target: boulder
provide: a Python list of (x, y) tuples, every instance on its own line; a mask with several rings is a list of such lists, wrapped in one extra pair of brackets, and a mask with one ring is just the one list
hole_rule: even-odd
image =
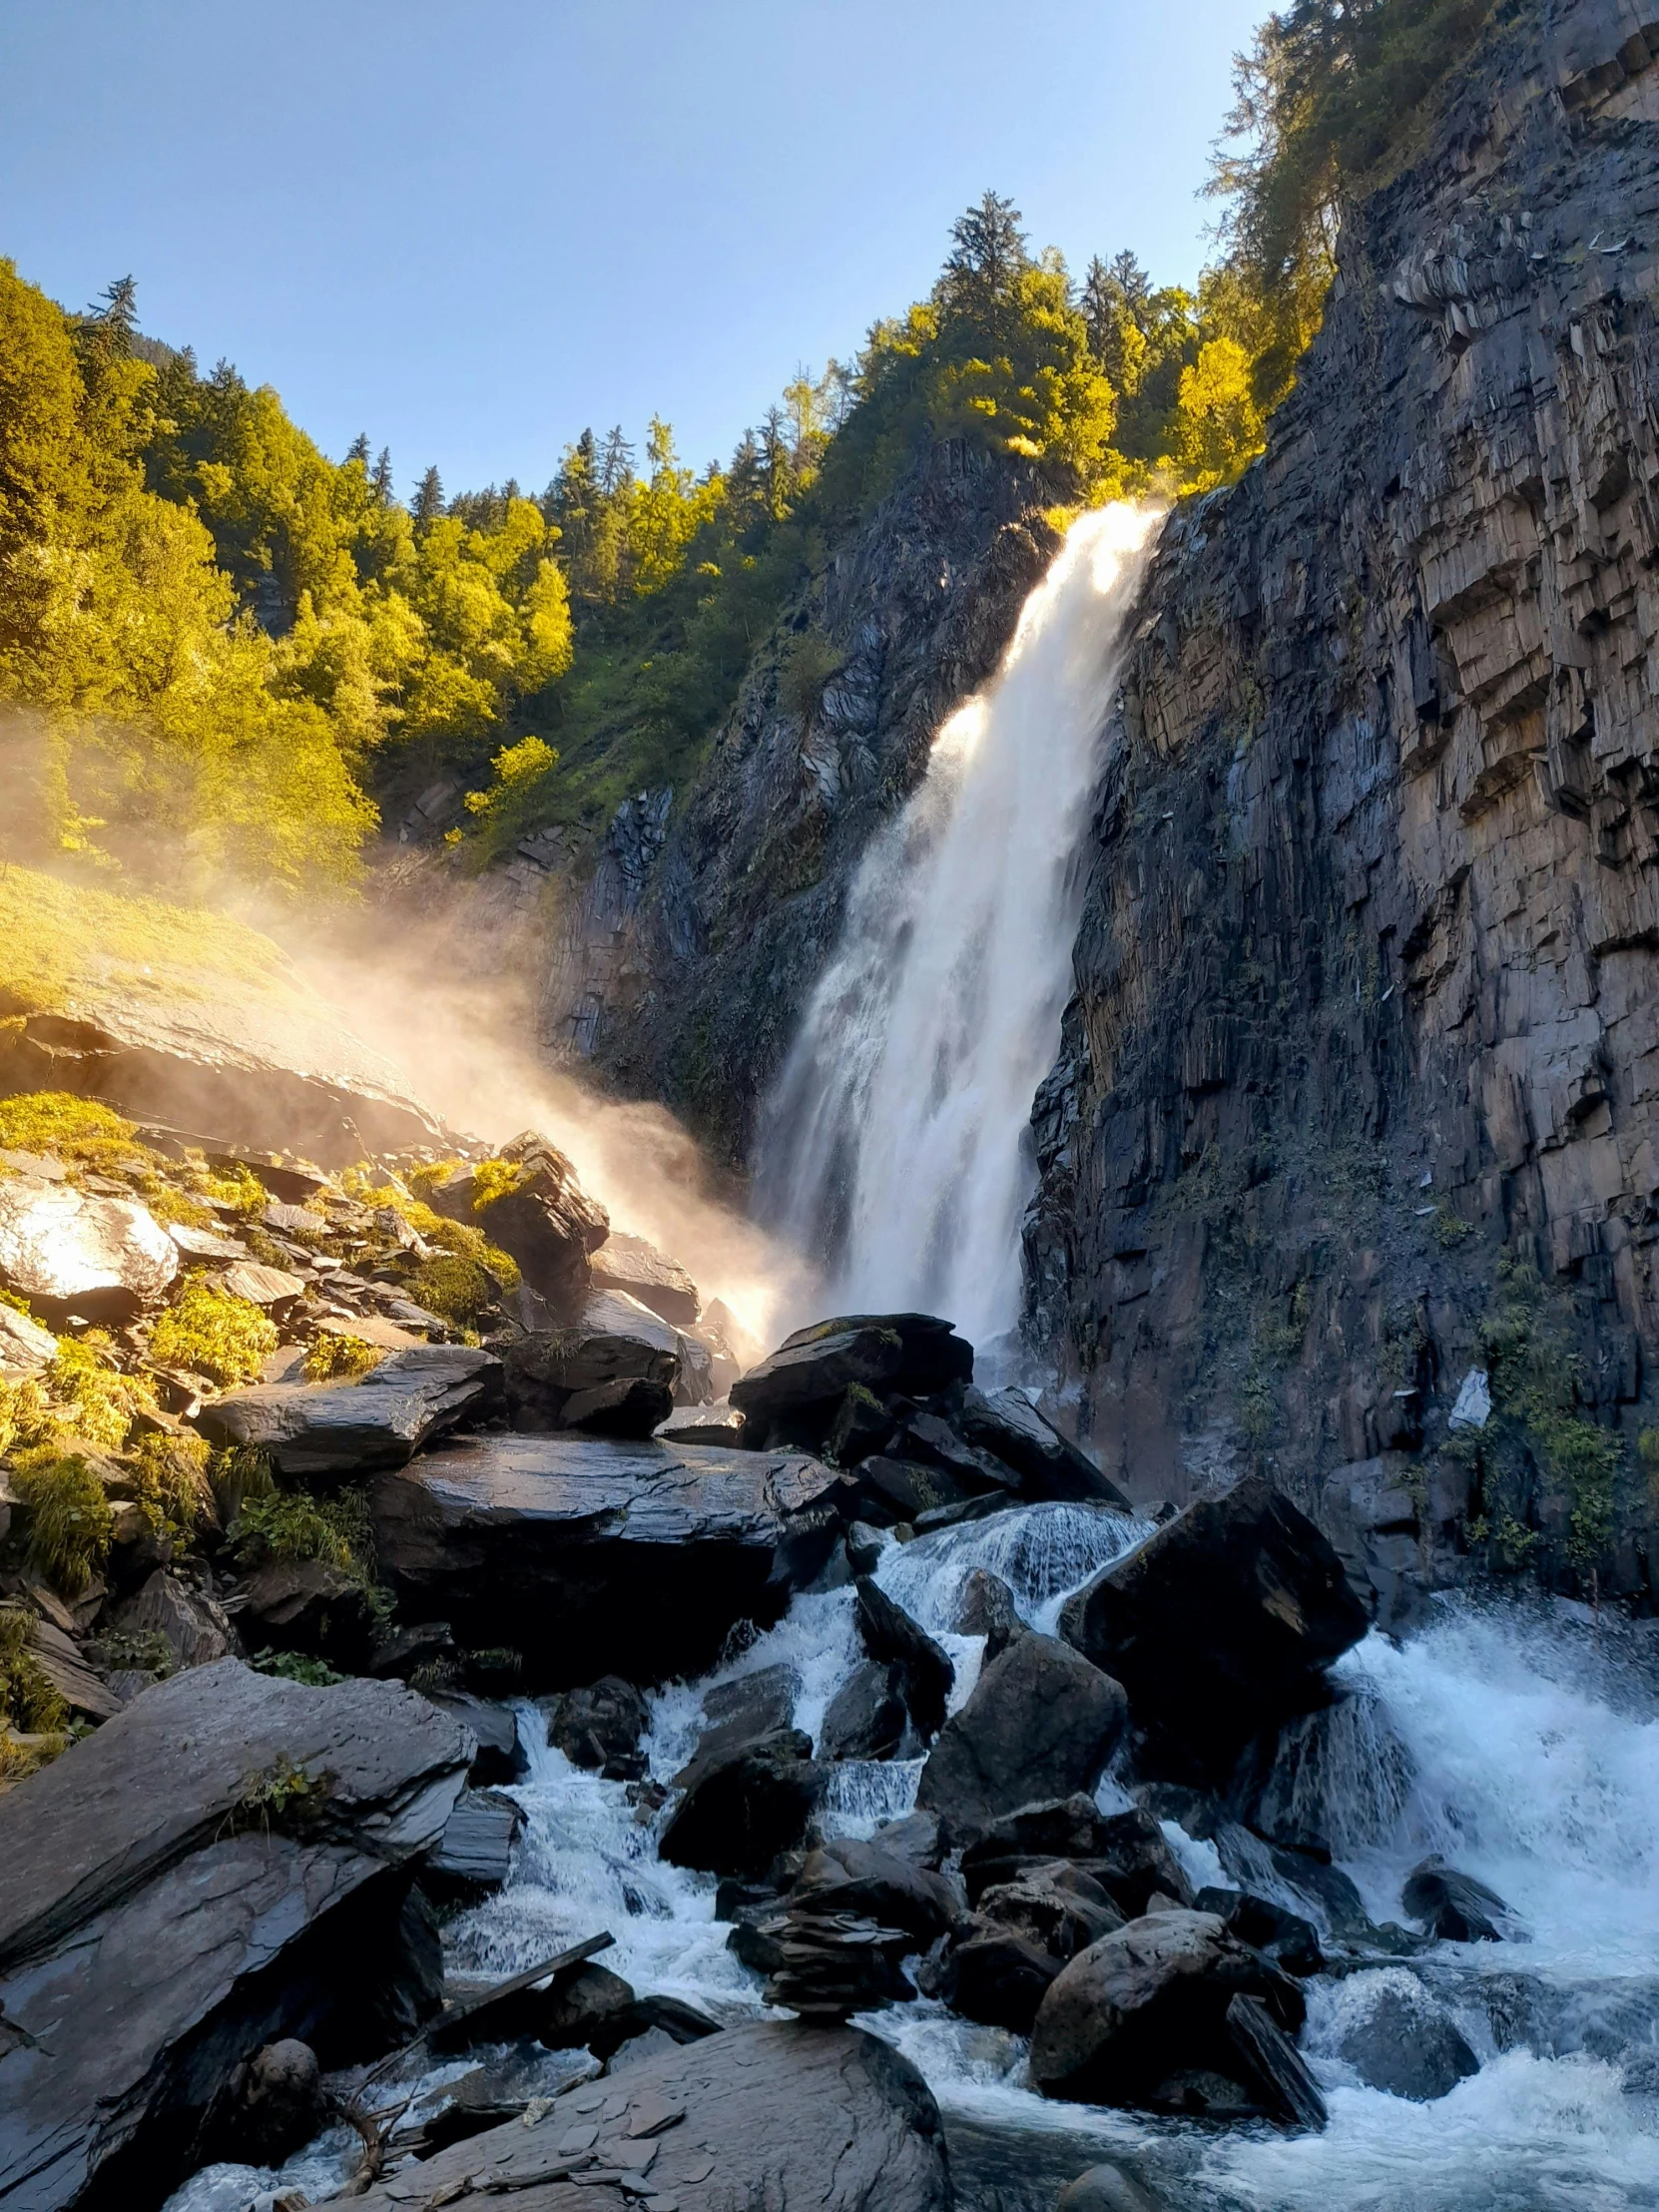
[(574, 1687), (605, 1671), (642, 1684), (706, 1672), (739, 1619), (769, 1625), (781, 1616), (793, 1591), (815, 1577), (838, 1536), (841, 1475), (808, 1457), (605, 1439), (566, 1434), (467, 1437), (375, 1479), (370, 1498), (378, 1563), (406, 1619), (444, 1618), (471, 1647), (507, 1644), (524, 1654), (527, 1687)]
[(595, 1290), (623, 1292), (677, 1328), (689, 1329), (699, 1321), (701, 1303), (697, 1287), (685, 1269), (643, 1238), (612, 1230), (606, 1241), (593, 1252), (590, 1265)]
[(791, 2212), (950, 2212), (952, 2194), (939, 2112), (919, 2073), (898, 2052), (857, 2029), (762, 2021), (739, 2025), (629, 2065), (620, 2076), (567, 2090), (528, 2128), (516, 2120), (404, 2167), (357, 2200), (363, 2212), (431, 2212), (477, 2191), (505, 2192), (532, 2212), (610, 2212), (640, 2198), (692, 2212), (701, 2207), (764, 2205)]
[(699, 1331), (676, 1328), (674, 1332), (679, 1362), (679, 1371), (673, 1393), (674, 1403), (686, 1406), (700, 1406), (712, 1403), (738, 1379), (734, 1364), (716, 1380), (716, 1355)]
[(265, 2045), (233, 2074), (229, 2087), (231, 2107), (221, 2122), (224, 2151), (257, 2166), (278, 2166), (327, 2125), (328, 2102), (323, 2090), (317, 2056), (307, 2043), (291, 2037)]
[(995, 1661), (1015, 1638), (1028, 1632), (1016, 1609), (1012, 1591), (1006, 1582), (986, 1568), (973, 1568), (965, 1579), (958, 1600), (954, 1632), (963, 1635), (982, 1635), (985, 1639), (984, 1663)]
[(108, 1626), (126, 1638), (164, 1637), (181, 1669), (205, 1665), (230, 1655), (236, 1648), (236, 1636), (228, 1618), (213, 1598), (190, 1586), (173, 1573), (158, 1566), (132, 1595), (111, 1610)]
[(1402, 1909), (1407, 1917), (1419, 1923), (1435, 1938), (1456, 1941), (1505, 1940), (1521, 1934), (1516, 1918), (1499, 1895), (1474, 1878), (1445, 1866), (1437, 1857), (1420, 1862), (1407, 1877), (1402, 1890)]
[(0, 1178), (0, 1286), (29, 1302), (52, 1321), (75, 1315), (88, 1321), (124, 1324), (160, 1304), (180, 1270), (179, 1249), (144, 1205), (127, 1199), (88, 1195), (69, 1184), (13, 1175)]
[(425, 1868), (425, 1881), (466, 1894), (502, 1886), (510, 1873), (513, 1851), (524, 1825), (525, 1814), (515, 1801), (494, 1790), (468, 1790), (462, 1793)]
[(1111, 1900), (1122, 1917), (1135, 1918), (1145, 1912), (1154, 1893), (1184, 1906), (1193, 1903), (1192, 1887), (1156, 1821), (1140, 1809), (1109, 1815), (1101, 1813), (1093, 1800), (1079, 1793), (1066, 1800), (1032, 1804), (995, 1824), (962, 1854), (962, 1874), (970, 1896), (977, 1901), (991, 1886), (1020, 1880), (1031, 1871), (1061, 1859), (1083, 1867)]
[(551, 1306), (559, 1320), (581, 1313), (591, 1282), (591, 1257), (609, 1240), (610, 1228), (607, 1212), (583, 1192), (571, 1162), (546, 1139), (530, 1131), (503, 1147), (502, 1156), (522, 1170), (522, 1182), (474, 1213), (471, 1194), (443, 1193), (451, 1202), (439, 1210), (456, 1211), (516, 1261), (527, 1286)]
[(1365, 1634), (1369, 1623), (1334, 1549), (1321, 1532), (1262, 1476), (1251, 1476), (1227, 1493), (1195, 1503), (1066, 1601), (1059, 1628), (1066, 1641), (1122, 1681), (1157, 1764), (1216, 1775), (1230, 1768), (1244, 1742), (1268, 1725), (1324, 1700), (1324, 1668)]
[(791, 1908), (801, 1912), (851, 1913), (906, 1932), (919, 1949), (947, 1931), (962, 1914), (965, 1902), (956, 1883), (938, 1873), (916, 1865), (883, 1845), (879, 1837), (870, 1841), (839, 1837), (809, 1854), (790, 1896)]
[(10, 1305), (0, 1302), (0, 1380), (14, 1381), (25, 1376), (37, 1374), (57, 1357), (57, 1339)]
[(1119, 2105), (1183, 2108), (1181, 2096), (1165, 2094), (1165, 2081), (1183, 2072), (1208, 2071), (1236, 2080), (1239, 2062), (1227, 2013), (1236, 1995), (1261, 1997), (1278, 2026), (1294, 2034), (1302, 2024), (1306, 2006), (1297, 1984), (1233, 1936), (1216, 1916), (1178, 1910), (1141, 1917), (1089, 1946), (1064, 1967), (1044, 1997), (1033, 2028), (1030, 2058), (1031, 2081), (1046, 2096)]
[(861, 1493), (860, 1510), (871, 1518), (919, 1523), (924, 1515), (968, 1502), (971, 1494), (951, 1471), (936, 1464), (892, 1456), (885, 1452), (873, 1452), (859, 1461), (856, 1471)]
[(557, 1330), (526, 1333), (504, 1348), (507, 1400), (516, 1426), (541, 1428), (566, 1424), (571, 1399), (618, 1382), (640, 1382), (656, 1386), (663, 1393), (659, 1421), (669, 1416), (680, 1372), (680, 1334), (633, 1298), (615, 1290), (590, 1296), (571, 1325)]
[(649, 1438), (674, 1405), (673, 1390), (665, 1383), (639, 1379), (613, 1381), (572, 1394), (561, 1408), (560, 1425), (597, 1434), (631, 1438)]
[(742, 1446), (745, 1417), (726, 1400), (716, 1400), (705, 1404), (678, 1406), (658, 1426), (656, 1433), (666, 1444), (712, 1444), (734, 1448)]
[(1002, 1489), (1017, 1494), (1021, 1487), (1018, 1473), (992, 1454), (968, 1443), (940, 1413), (921, 1409), (906, 1416), (899, 1424), (893, 1448), (896, 1454), (939, 1467), (951, 1474), (967, 1494), (977, 1494), (989, 1489)]
[(607, 1780), (641, 1780), (648, 1768), (640, 1745), (649, 1725), (649, 1711), (639, 1689), (619, 1676), (612, 1675), (543, 1702), (547, 1723), (547, 1740), (579, 1768), (599, 1771)]
[(1131, 1501), (1073, 1442), (1061, 1434), (1017, 1389), (1008, 1388), (989, 1394), (970, 1388), (965, 1393), (957, 1422), (965, 1439), (1016, 1472), (1026, 1498), (1100, 1502), (1128, 1511)]
[(848, 1676), (828, 1707), (821, 1730), (820, 1753), (827, 1760), (886, 1760), (896, 1755), (902, 1744), (909, 1718), (904, 1696), (904, 1678), (898, 1666), (867, 1659)]
[(1417, 2103), (1437, 2100), (1479, 2069), (1479, 2060), (1458, 2027), (1413, 1977), (1397, 1968), (1352, 1978), (1343, 1989), (1345, 2009), (1364, 2003), (1363, 2015), (1338, 2036), (1337, 2053), (1369, 2086)]
[(702, 1700), (702, 1710), (709, 1727), (699, 1740), (699, 1753), (721, 1748), (793, 1725), (795, 1708), (801, 1685), (795, 1669), (785, 1661), (756, 1669), (710, 1688)]
[(1015, 2034), (1029, 2035), (1046, 1991), (1061, 1969), (1062, 1961), (1042, 1944), (1016, 1931), (977, 1917), (967, 1922), (965, 1939), (951, 1945), (936, 1976), (937, 1992), (950, 2009), (980, 2024), (1001, 2027)]
[(436, 1934), (410, 1922), (408, 1875), (441, 1835), (464, 1780), (466, 1740), (452, 1719), (401, 1687), (362, 1680), (316, 1690), (259, 1674), (227, 1659), (159, 1682), (98, 1731), (0, 1802), (0, 1848), (9, 1871), (0, 1906), (0, 2199), (48, 2212), (95, 2192), (104, 2202), (154, 2201), (174, 2183), (210, 2104), (263, 2045), (297, 2035), (330, 2064), (349, 2060), (384, 2041), (384, 2007), (401, 1985), (414, 2003), (431, 1978), (411, 1970), (411, 1949)]
[(1310, 1923), (1281, 1905), (1242, 1891), (1205, 1887), (1192, 1902), (1197, 1910), (1220, 1917), (1231, 1933), (1288, 1972), (1304, 1978), (1320, 1973), (1326, 1964), (1317, 1934)]
[(812, 1757), (812, 1740), (797, 1729), (781, 1728), (756, 1736), (734, 1737), (729, 1729), (715, 1732), (674, 1779), (674, 1788), (683, 1793), (660, 1836), (659, 1855), (668, 1863), (707, 1872), (756, 1876), (764, 1873), (776, 1857), (802, 1843), (822, 1783)]
[(946, 1721), (921, 1773), (916, 1805), (939, 1814), (954, 1841), (966, 1842), (1004, 1815), (1037, 1798), (1057, 1798), (1094, 1789), (1124, 1730), (1127, 1706), (1122, 1687), (1056, 1639), (1032, 1634), (1019, 1639), (985, 1670), (963, 1709)]
[(1267, 2115), (1276, 2121), (1315, 2131), (1325, 2128), (1328, 2115), (1324, 2097), (1296, 2046), (1262, 1998), (1242, 1992), (1232, 1998), (1225, 2018), (1233, 2048), (1233, 2070), (1241, 2075)]
[(842, 1466), (851, 1467), (889, 1446), (895, 1432), (893, 1416), (874, 1392), (859, 1383), (845, 1388), (831, 1416), (826, 1439), (827, 1451)]
[(427, 1445), (465, 1420), (484, 1418), (500, 1400), (502, 1364), (489, 1353), (463, 1346), (433, 1346), (390, 1354), (359, 1382), (310, 1385), (267, 1384), (232, 1393), (203, 1407), (197, 1425), (214, 1443), (252, 1446), (266, 1452), (279, 1472), (294, 1478), (344, 1476), (403, 1464)]
[(509, 1706), (459, 1691), (434, 1691), (431, 1698), (470, 1732), (474, 1747), (468, 1778), (473, 1785), (509, 1784), (524, 1778), (529, 1770), (528, 1760), (519, 1740), (517, 1717)]
[(362, 1577), (318, 1559), (271, 1558), (255, 1570), (243, 1587), (244, 1604), (239, 1619), (245, 1641), (255, 1654), (265, 1647), (309, 1655), (344, 1673), (365, 1670), (373, 1647), (376, 1622)]
[(980, 1921), (998, 1926), (1035, 1943), (1060, 1965), (1097, 1940), (1124, 1925), (1126, 1917), (1097, 1879), (1061, 1861), (1027, 1872), (1014, 1882), (990, 1887), (980, 1895), (977, 1910)]
[(1161, 2202), (1117, 2165), (1102, 2163), (1089, 2168), (1061, 2189), (1055, 2212), (1164, 2212)]
[(954, 1681), (954, 1667), (945, 1652), (867, 1575), (857, 1581), (854, 1610), (860, 1640), (869, 1659), (898, 1668), (905, 1704), (922, 1742), (930, 1742), (944, 1723), (947, 1700)]
[(770, 1440), (773, 1431), (822, 1445), (843, 1392), (853, 1384), (878, 1392), (926, 1397), (972, 1376), (972, 1349), (944, 1322), (924, 1315), (848, 1316), (816, 1324), (792, 1334), (780, 1348), (732, 1386), (731, 1401), (746, 1412), (755, 1431)]

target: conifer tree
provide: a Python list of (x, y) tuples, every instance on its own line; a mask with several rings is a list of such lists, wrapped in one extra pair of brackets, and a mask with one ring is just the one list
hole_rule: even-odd
[(411, 512), (418, 525), (428, 525), (442, 514), (444, 507), (444, 495), (439, 471), (433, 464), (424, 473), (417, 485), (411, 505)]

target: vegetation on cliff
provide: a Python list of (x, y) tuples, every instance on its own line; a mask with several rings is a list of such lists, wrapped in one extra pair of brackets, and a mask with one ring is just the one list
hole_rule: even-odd
[(642, 463), (621, 427), (577, 437), (539, 499), (512, 483), (447, 498), (434, 468), (398, 503), (388, 454), (362, 436), (334, 463), (288, 419), (276, 392), (139, 335), (131, 278), (84, 313), (67, 313), (0, 262), (0, 704), (23, 711), (0, 735), (0, 795), (12, 856), (64, 851), (186, 896), (234, 879), (298, 897), (350, 885), (382, 799), (403, 804), (435, 780), (452, 791), (450, 837), (483, 864), (544, 824), (602, 821), (629, 791), (684, 782), (786, 604), (930, 441), (955, 436), (1038, 465), (1063, 503), (1158, 489), (1201, 492), (1231, 478), (1255, 451), (1320, 313), (1344, 194), (1386, 164), (1426, 94), (1473, 40), (1489, 0), (1293, 0), (1238, 62), (1239, 99), (1213, 188), (1227, 198), (1223, 259), (1194, 292), (1155, 285), (1131, 255), (1094, 259), (1076, 279), (1053, 248), (1033, 253), (1012, 203), (990, 192), (953, 226), (950, 254), (927, 297), (873, 325), (855, 361), (798, 375), (725, 465), (687, 466), (665, 420), (651, 421)]

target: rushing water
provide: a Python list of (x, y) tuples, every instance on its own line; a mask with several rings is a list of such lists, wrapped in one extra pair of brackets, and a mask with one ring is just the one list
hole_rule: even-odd
[(766, 1117), (759, 1180), (763, 1209), (828, 1270), (831, 1308), (938, 1311), (982, 1348), (1014, 1326), (1019, 1302), (1019, 1222), (1035, 1180), (1026, 1136), (1033, 1096), (1056, 1053), (1080, 895), (1077, 852), (1094, 785), (1122, 628), (1157, 519), (1152, 510), (1119, 504), (1082, 517), (1026, 606), (997, 677), (942, 726), (923, 785), (867, 851), (851, 888), (842, 941), (816, 991)]

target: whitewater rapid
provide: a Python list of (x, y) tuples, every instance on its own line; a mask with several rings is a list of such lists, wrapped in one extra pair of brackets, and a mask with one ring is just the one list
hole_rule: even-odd
[(1078, 856), (1101, 757), (1124, 627), (1160, 516), (1152, 509), (1120, 503), (1080, 517), (1026, 606), (997, 675), (940, 728), (923, 784), (867, 850), (850, 889), (841, 942), (814, 994), (764, 1119), (757, 1182), (762, 1215), (826, 1270), (826, 1307), (843, 1311), (917, 1309), (945, 1314), (982, 1351), (1015, 1326), (1020, 1299), (1020, 1221), (1036, 1181), (1028, 1134), (1033, 1096), (1056, 1054), (1082, 888)]

